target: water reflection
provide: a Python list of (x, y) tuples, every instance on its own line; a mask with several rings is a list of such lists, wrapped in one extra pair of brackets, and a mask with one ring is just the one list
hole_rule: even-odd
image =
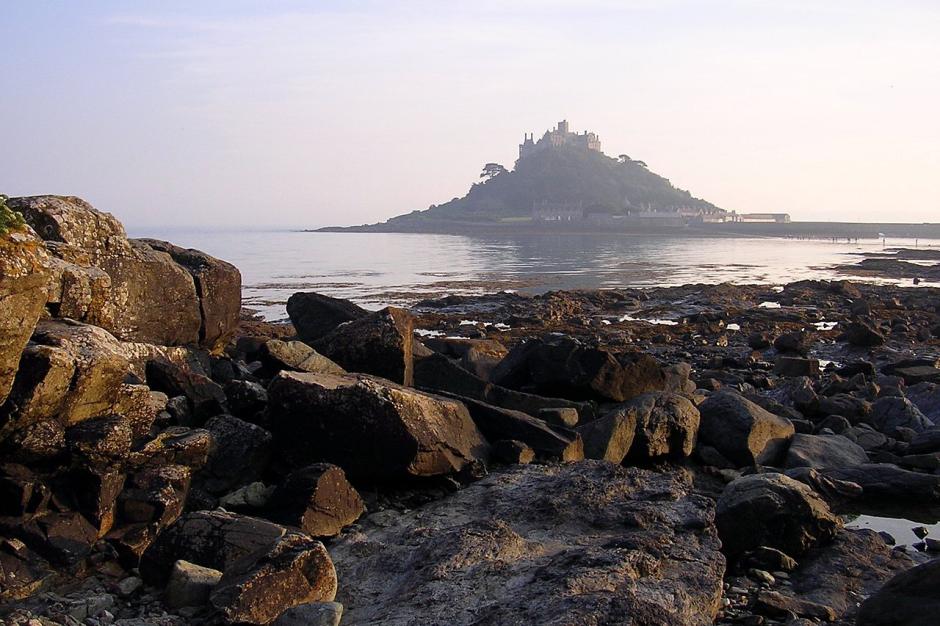
[[(413, 302), (421, 297), (451, 293), (468, 294), (505, 289), (536, 292), (558, 289), (630, 287), (729, 282), (778, 284), (800, 279), (841, 277), (830, 268), (854, 260), (854, 253), (881, 250), (881, 241), (846, 244), (827, 241), (768, 239), (729, 239), (615, 235), (536, 235), (507, 237), (377, 233), (222, 232), (173, 230), (132, 232), (133, 236), (165, 238), (183, 246), (198, 248), (235, 264), (243, 273), (245, 303), (272, 318), (283, 317), (285, 299), (298, 290), (314, 290), (354, 300), (370, 308)], [(913, 247), (914, 243), (895, 239), (891, 245)], [(940, 242), (920, 240), (920, 245), (940, 246)]]

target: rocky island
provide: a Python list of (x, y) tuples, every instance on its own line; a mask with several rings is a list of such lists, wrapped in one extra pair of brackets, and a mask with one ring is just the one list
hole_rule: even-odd
[[(447, 297), (373, 311), (315, 292), (296, 293), (286, 304), (290, 322), (266, 322), (241, 309), (241, 274), (227, 262), (164, 241), (129, 239), (117, 219), (74, 197), (9, 198), (0, 243), (0, 617), (9, 625), (125, 626), (202, 624), (349, 625), (810, 625), (909, 626), (933, 624), (940, 595), (940, 540), (926, 528), (940, 518), (940, 289), (807, 280), (786, 285), (691, 285), (680, 287)], [(886, 532), (852, 527), (859, 514), (910, 520), (920, 540), (905, 544)]]

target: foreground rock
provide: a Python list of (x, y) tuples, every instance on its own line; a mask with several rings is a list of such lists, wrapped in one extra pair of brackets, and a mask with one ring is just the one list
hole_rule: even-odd
[(281, 372), (269, 387), (271, 429), (283, 461), (296, 468), (323, 461), (341, 466), (350, 476), (380, 481), (411, 476), (430, 476), (457, 472), (470, 462), (485, 458), (487, 445), (463, 404), (457, 401), (429, 395), (373, 377), (286, 372)]
[(289, 317), (301, 340), (308, 343), (314, 342), (330, 332), (340, 325), (367, 316), (369, 312), (349, 301), (335, 298), (314, 292), (299, 292), (292, 295), (288, 300), (286, 307)]
[(723, 545), (723, 549), (730, 559), (735, 560), (747, 551), (763, 546), (777, 549), (792, 557), (798, 557), (811, 548), (830, 540), (841, 525), (839, 518), (831, 513), (826, 502), (804, 484), (780, 474), (762, 474), (742, 477), (730, 483), (718, 499), (716, 521)]
[(343, 625), (437, 624), (611, 624), (615, 623), (711, 625), (719, 607), (724, 562), (712, 520), (713, 510), (710, 500), (692, 495), (690, 479), (681, 472), (661, 474), (615, 466), (604, 462), (586, 462), (549, 466), (517, 466), (489, 476), (445, 500), (402, 515), (385, 526), (345, 537), (332, 550), (342, 584), (337, 599), (345, 606)]
[(931, 626), (937, 623), (937, 617), (940, 610), (940, 558), (931, 561), (899, 574), (893, 578), (881, 589), (865, 601), (860, 608), (857, 622), (858, 626)]

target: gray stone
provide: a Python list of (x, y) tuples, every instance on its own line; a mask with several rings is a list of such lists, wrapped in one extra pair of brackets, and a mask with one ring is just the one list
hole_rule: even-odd
[(796, 433), (791, 441), (784, 464), (785, 468), (806, 467), (821, 469), (831, 467), (849, 467), (869, 462), (868, 456), (863, 448), (849, 439), (840, 435), (813, 435)]
[(717, 449), (722, 455), (740, 466), (757, 464), (772, 465), (781, 459), (795, 431), (793, 424), (787, 419), (771, 413), (736, 393), (723, 391), (710, 395), (699, 407), (701, 418), (699, 433), (699, 440)]
[(210, 594), (222, 577), (222, 572), (215, 569), (200, 566), (184, 560), (179, 560), (174, 563), (167, 586), (164, 593), (164, 600), (171, 608), (194, 607), (201, 607), (208, 603)]
[(337, 602), (313, 602), (292, 607), (280, 615), (274, 622), (272, 626), (339, 626), (343, 612), (343, 605)]

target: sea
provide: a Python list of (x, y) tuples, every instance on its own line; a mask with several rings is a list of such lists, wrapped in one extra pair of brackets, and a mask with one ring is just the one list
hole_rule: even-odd
[[(426, 298), (503, 291), (535, 293), (561, 289), (626, 288), (726, 282), (779, 285), (802, 279), (860, 278), (837, 267), (857, 262), (863, 254), (898, 247), (927, 247), (940, 249), (940, 240), (825, 240), (770, 238), (729, 238), (610, 234), (559, 234), (490, 236), (396, 233), (332, 233), (292, 231), (230, 231), (135, 229), (130, 236), (164, 239), (185, 247), (196, 248), (236, 265), (242, 271), (244, 304), (271, 321), (286, 318), (285, 302), (296, 291), (315, 291), (355, 301), (365, 308), (377, 309), (390, 305), (409, 305)], [(912, 284), (908, 281), (881, 281)]]

